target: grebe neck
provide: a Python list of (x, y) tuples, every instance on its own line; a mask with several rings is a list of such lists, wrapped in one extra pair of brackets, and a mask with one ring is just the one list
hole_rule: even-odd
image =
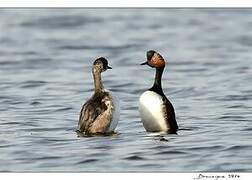
[(93, 74), (94, 82), (95, 92), (100, 92), (104, 90), (104, 89), (101, 78), (101, 72), (98, 70), (94, 68), (93, 68), (92, 72)]
[(161, 79), (162, 81), (162, 76), (164, 68), (165, 67), (159, 67), (161, 68), (156, 68), (156, 71), (154, 83), (152, 87), (153, 88), (148, 89), (154, 91), (160, 94), (161, 95), (165, 94), (163, 93)]

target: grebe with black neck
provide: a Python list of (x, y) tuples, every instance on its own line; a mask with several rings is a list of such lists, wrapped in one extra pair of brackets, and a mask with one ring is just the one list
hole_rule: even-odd
[(83, 105), (80, 113), (78, 127), (78, 132), (82, 133), (86, 135), (102, 134), (106, 134), (113, 133), (117, 125), (119, 117), (119, 102), (117, 98), (109, 91), (104, 88), (101, 78), (101, 73), (107, 70), (112, 68), (108, 66), (108, 62), (105, 58), (101, 57), (94, 61), (92, 70), (94, 81), (94, 93), (92, 97)]
[(161, 82), (162, 76), (165, 66), (165, 61), (161, 55), (153, 50), (147, 51), (147, 61), (140, 65), (147, 65), (151, 67), (156, 69), (155, 81), (152, 87), (141, 95), (139, 99), (139, 110), (142, 122), (145, 129), (149, 132), (159, 132), (172, 133), (176, 133), (178, 128), (175, 115), (174, 107), (165, 95), (163, 91)]

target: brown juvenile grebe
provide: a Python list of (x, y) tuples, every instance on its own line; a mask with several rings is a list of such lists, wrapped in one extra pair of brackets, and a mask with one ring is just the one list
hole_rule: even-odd
[(112, 95), (110, 91), (104, 89), (101, 78), (101, 73), (107, 70), (112, 68), (108, 66), (108, 62), (105, 58), (101, 57), (94, 61), (92, 70), (94, 81), (94, 85), (95, 91), (93, 95), (83, 106), (80, 113), (78, 127), (78, 131), (82, 133), (87, 135), (112, 133), (115, 129), (118, 123), (119, 115), (119, 103), (116, 97)]

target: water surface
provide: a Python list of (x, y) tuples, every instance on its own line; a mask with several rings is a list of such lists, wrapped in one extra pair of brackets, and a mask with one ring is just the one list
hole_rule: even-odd
[[(0, 93), (0, 171), (30, 171), (34, 172), (63, 171), (79, 172), (96, 171), (100, 172), (155, 171), (177, 172), (186, 171), (252, 171), (252, 86), (251, 82), (252, 72), (252, 9), (88, 9), (59, 9), (55, 10), (31, 9), (0, 9), (0, 16)], [(85, 138), (77, 136), (76, 131), (80, 107), (92, 95), (93, 85), (91, 70), (92, 62), (99, 56), (107, 57), (113, 69), (102, 74), (105, 87), (117, 94), (121, 101), (121, 116), (117, 129), (118, 135), (113, 136)], [(146, 133), (140, 121), (138, 110), (138, 97), (147, 89), (152, 86), (155, 70), (138, 65), (145, 60), (145, 52), (150, 49), (154, 49), (161, 53), (168, 62), (163, 77), (164, 92), (174, 105), (180, 130), (177, 135), (166, 135), (162, 138)]]

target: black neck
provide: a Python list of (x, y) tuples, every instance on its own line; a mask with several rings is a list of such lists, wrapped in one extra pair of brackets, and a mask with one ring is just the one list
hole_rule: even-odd
[(148, 90), (154, 91), (161, 95), (162, 95), (164, 94), (162, 89), (162, 85), (161, 81), (164, 68), (165, 67), (160, 67), (162, 68), (156, 68), (156, 72), (154, 84), (153, 84), (152, 88), (151, 88)]

